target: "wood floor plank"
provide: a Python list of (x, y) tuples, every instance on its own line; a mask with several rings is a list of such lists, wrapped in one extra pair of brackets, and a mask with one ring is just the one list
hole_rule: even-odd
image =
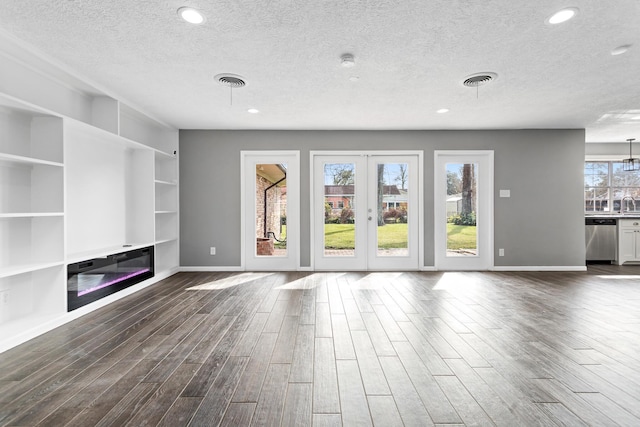
[(315, 308), (315, 296), (312, 294), (302, 296), (302, 302), (301, 311), (299, 320), (301, 324), (315, 324), (316, 315)]
[(256, 403), (230, 403), (220, 424), (221, 427), (230, 427), (249, 426), (255, 411)]
[(269, 366), (270, 361), (278, 336), (272, 333), (262, 333), (260, 338), (252, 355), (250, 358), (233, 396), (232, 401), (237, 403), (250, 402), (257, 402), (259, 397), (261, 388)]
[(405, 426), (433, 426), (434, 424), (429, 415), (411, 381), (400, 361), (397, 357), (380, 357), (380, 361), (399, 412)]
[(388, 395), (391, 393), (389, 388), (383, 371), (368, 333), (365, 331), (352, 331), (353, 342), (357, 358), (361, 371), (361, 375), (365, 390), (367, 395)]
[(590, 405), (612, 420), (618, 425), (623, 426), (636, 426), (640, 425), (640, 418), (633, 415), (615, 402), (600, 393), (577, 393), (578, 396), (584, 400)]
[(325, 337), (329, 338), (333, 337), (329, 304), (324, 302), (316, 302), (316, 313), (315, 326), (316, 324), (315, 332), (317, 338)]
[(299, 317), (286, 315), (282, 323), (281, 328), (278, 334), (276, 344), (271, 359), (271, 363), (285, 363), (289, 364), (292, 363), (293, 356), (295, 345), (295, 341), (299, 324)]
[(340, 408), (335, 357), (333, 342), (331, 338), (315, 338), (314, 361), (313, 394), (313, 414), (326, 413), (340, 413)]
[(566, 426), (586, 427), (589, 426), (585, 423), (577, 416), (570, 411), (561, 403), (536, 403), (537, 406), (541, 408), (544, 413), (557, 425)]
[(346, 316), (343, 314), (332, 314), (331, 316), (333, 336), (334, 336), (334, 346), (336, 359), (355, 359), (356, 357), (352, 342), (351, 334), (347, 322)]
[(289, 382), (286, 395), (282, 419), (281, 425), (285, 427), (289, 427), (310, 426), (312, 422), (312, 387), (311, 383), (295, 383)]
[(434, 423), (451, 424), (461, 423), (462, 421), (448, 399), (439, 386), (435, 379), (430, 373), (410, 343), (406, 342), (395, 342), (394, 344), (397, 354), (432, 420)]
[(370, 396), (367, 396), (367, 398), (374, 427), (403, 427), (404, 424), (396, 405), (395, 401), (392, 396)]
[(237, 346), (234, 349), (231, 355), (234, 356), (242, 356), (246, 357), (250, 356), (264, 328), (264, 326), (269, 316), (269, 313), (257, 312), (251, 322), (249, 327), (246, 332), (242, 334), (241, 339)]
[(194, 414), (199, 407), (204, 397), (179, 397), (168, 410), (160, 421), (157, 427), (183, 427), (188, 425), (193, 417)]
[(207, 359), (201, 366), (197, 373), (187, 385), (181, 395), (184, 397), (202, 397), (206, 395), (216, 380), (218, 376), (229, 357), (244, 357), (242, 356), (232, 356), (233, 349), (237, 344), (242, 336), (240, 331), (227, 330), (227, 332)]
[(264, 381), (251, 424), (253, 426), (269, 426), (280, 425), (284, 409), (284, 405), (288, 382), (290, 368), (290, 364), (270, 364)]
[(337, 373), (340, 399), (341, 411), (344, 424), (356, 426), (373, 426), (368, 404), (361, 378), (358, 363), (354, 360), (337, 360)]
[(132, 427), (154, 426), (158, 424), (168, 409), (179, 396), (183, 389), (200, 367), (200, 364), (190, 364), (186, 363), (179, 366), (166, 382), (162, 384), (148, 400), (134, 415), (125, 425)]
[(95, 425), (113, 408), (132, 390), (138, 385), (141, 381), (157, 364), (155, 360), (144, 359), (133, 367), (114, 384), (102, 393), (90, 397), (94, 399), (85, 409), (76, 411), (77, 416), (65, 425), (83, 427), (89, 425)]
[(396, 321), (389, 311), (386, 305), (381, 305), (377, 304), (373, 305), (374, 311), (384, 330), (386, 334), (390, 341), (406, 341), (407, 339), (402, 332)]
[(457, 377), (453, 376), (436, 376), (436, 380), (462, 419), (465, 425), (472, 425), (493, 426), (495, 425), (475, 399), (471, 396), (467, 390)]
[(298, 328), (296, 338), (289, 381), (299, 383), (313, 383), (313, 368), (315, 337), (315, 325), (301, 324)]
[(368, 313), (361, 313), (367, 330), (377, 355), (380, 356), (396, 356), (394, 348), (377, 316), (374, 312)]
[(345, 313), (350, 330), (366, 330), (363, 320), (357, 305), (354, 299), (344, 299), (343, 304), (345, 311)]
[(343, 427), (341, 416), (340, 414), (313, 414), (313, 419), (312, 423), (313, 427)]
[(219, 425), (229, 404), (238, 382), (248, 361), (248, 357), (229, 357), (196, 411), (191, 421), (191, 425)]
[(122, 426), (127, 424), (138, 412), (139, 409), (146, 405), (146, 403), (159, 387), (157, 383), (139, 383), (116, 404), (96, 425), (96, 427)]

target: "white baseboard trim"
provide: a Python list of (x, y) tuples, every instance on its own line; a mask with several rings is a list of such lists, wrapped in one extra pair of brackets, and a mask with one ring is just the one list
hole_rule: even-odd
[(246, 270), (242, 267), (238, 266), (180, 266), (180, 272), (242, 272)]
[(492, 271), (507, 271), (505, 272), (514, 271), (544, 271), (567, 272), (580, 272), (587, 271), (587, 266), (494, 266)]
[(432, 271), (434, 272), (438, 270), (434, 267), (436, 266), (421, 266), (419, 269), (419, 271)]
[(315, 271), (312, 267), (308, 266), (304, 267), (298, 267), (297, 271), (304, 272), (313, 272)]

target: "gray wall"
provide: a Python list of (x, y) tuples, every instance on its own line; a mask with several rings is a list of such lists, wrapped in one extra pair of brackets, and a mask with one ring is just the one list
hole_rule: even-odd
[[(301, 168), (301, 266), (310, 266), (309, 219), (309, 155), (309, 150), (424, 150), (424, 265), (432, 266), (434, 262), (433, 233), (433, 150), (495, 150), (495, 266), (584, 266), (583, 168), (585, 153), (584, 130), (506, 130), (484, 131), (236, 131), (182, 130), (180, 134), (180, 198), (181, 266), (239, 266), (241, 261), (240, 182), (240, 150), (300, 150)], [(499, 198), (499, 189), (511, 189), (511, 198)], [(217, 256), (209, 255), (209, 246), (217, 246)], [(505, 248), (505, 257), (497, 257), (498, 248)]]

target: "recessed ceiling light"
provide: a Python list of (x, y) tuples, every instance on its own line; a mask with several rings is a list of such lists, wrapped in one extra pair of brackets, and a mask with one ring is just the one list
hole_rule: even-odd
[(565, 8), (555, 13), (546, 19), (546, 23), (554, 25), (555, 24), (559, 24), (567, 21), (571, 19), (578, 13), (578, 9), (574, 7), (568, 7), (570, 8)]
[(346, 68), (350, 68), (355, 66), (355, 60), (353, 55), (351, 54), (343, 54), (341, 57), (341, 65)]
[(437, 110), (437, 113), (441, 114), (449, 112), (449, 109), (445, 108), (440, 108), (442, 109)]
[(258, 109), (254, 108), (249, 108), (247, 111), (247, 112), (252, 114), (256, 114), (260, 112)]
[(178, 15), (184, 20), (189, 23), (194, 24), (201, 24), (205, 22), (205, 18), (203, 14), (199, 11), (193, 8), (189, 7), (182, 7), (177, 10)]
[(611, 51), (611, 55), (615, 55), (613, 56), (620, 55), (626, 53), (631, 46), (632, 45), (623, 45), (615, 48)]

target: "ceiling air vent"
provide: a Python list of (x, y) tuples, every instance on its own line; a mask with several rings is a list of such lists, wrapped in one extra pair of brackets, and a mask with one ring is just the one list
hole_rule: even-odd
[(233, 88), (240, 88), (245, 86), (246, 84), (245, 80), (241, 76), (232, 74), (219, 74), (214, 77), (218, 82), (226, 86)]
[(469, 87), (478, 87), (487, 84), (491, 82), (497, 78), (497, 74), (489, 72), (487, 73), (477, 73), (467, 77), (465, 79), (463, 82), (463, 85)]

